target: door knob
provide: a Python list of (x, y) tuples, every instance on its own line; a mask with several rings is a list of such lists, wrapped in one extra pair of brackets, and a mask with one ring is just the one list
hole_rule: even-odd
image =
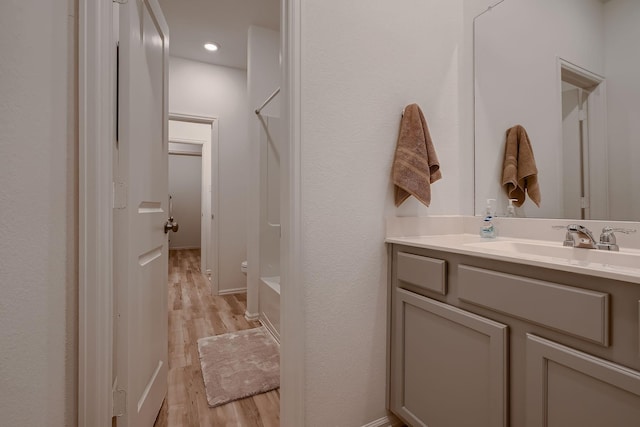
[(177, 232), (179, 228), (179, 224), (174, 219), (171, 215), (168, 220), (165, 224), (164, 227), (164, 231), (166, 235), (169, 231)]

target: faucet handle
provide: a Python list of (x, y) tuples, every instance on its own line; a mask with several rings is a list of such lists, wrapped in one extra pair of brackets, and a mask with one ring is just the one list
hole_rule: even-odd
[(635, 229), (617, 228), (613, 228), (609, 226), (605, 226), (602, 230), (602, 234), (609, 234), (615, 232), (619, 232), (625, 234), (629, 234), (637, 232), (637, 230)]
[(614, 228), (609, 226), (605, 226), (602, 230), (600, 237), (599, 248), (607, 250), (618, 251), (619, 247), (614, 232), (618, 232), (626, 234), (634, 233), (638, 230), (632, 229), (618, 228)]
[(614, 228), (609, 226), (605, 226), (602, 230), (600, 237), (600, 243), (607, 244), (616, 245), (616, 237), (614, 232), (617, 232), (625, 234), (629, 234), (634, 233), (638, 230), (634, 229)]

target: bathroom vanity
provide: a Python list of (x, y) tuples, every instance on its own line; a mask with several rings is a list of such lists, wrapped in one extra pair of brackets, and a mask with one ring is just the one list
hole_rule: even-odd
[(411, 426), (564, 427), (640, 426), (640, 251), (627, 253), (616, 259), (612, 254), (602, 256), (591, 250), (563, 248), (561, 243), (532, 244), (516, 239), (486, 240), (467, 233), (439, 236), (388, 238), (389, 270), (388, 404), (391, 411)]
[[(607, 237), (607, 228), (640, 229), (637, 193), (613, 191), (629, 182), (638, 182), (640, 170), (631, 160), (634, 134), (625, 121), (639, 80), (637, 55), (628, 42), (638, 40), (639, 1), (540, 2), (530, 1), (495, 1), (473, 18), (474, 74), (474, 202), (476, 215), (483, 211), (484, 200), (497, 200), (497, 214), (504, 213), (508, 197), (501, 182), (506, 130), (519, 122), (531, 136), (544, 203), (538, 206), (528, 201), (514, 211), (519, 218), (493, 218), (499, 239), (478, 238), (481, 218), (460, 216), (387, 217), (387, 239), (389, 259), (388, 354), (388, 408), (410, 426), (447, 427), (610, 427), (640, 427), (640, 240), (622, 235), (619, 253)], [(590, 244), (566, 237), (563, 229), (577, 221), (602, 237)], [(577, 243), (598, 249), (563, 247)]]

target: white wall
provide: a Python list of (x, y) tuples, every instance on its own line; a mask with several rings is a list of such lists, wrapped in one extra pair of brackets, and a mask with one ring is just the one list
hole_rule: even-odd
[[(247, 69), (249, 100), (250, 108), (253, 111), (263, 103), (280, 85), (280, 32), (253, 25), (249, 27), (248, 34), (248, 62)], [(280, 96), (276, 96), (261, 112), (263, 116), (280, 117)]]
[(75, 129), (75, 30), (77, 18), (75, 1), (48, 2), (25, 0), (16, 2), (2, 2), (0, 6), (0, 143), (0, 210), (4, 224), (0, 230), (0, 421), (6, 426), (71, 426), (76, 424), (77, 338), (77, 234), (77, 135)]
[(243, 70), (212, 65), (178, 58), (171, 58), (169, 68), (169, 112), (176, 113), (215, 117), (219, 119), (219, 219), (219, 270), (220, 291), (246, 287), (245, 277), (240, 270), (240, 263), (246, 259), (247, 233), (246, 229), (249, 158), (249, 135), (247, 125), (248, 117), (246, 72)]
[[(264, 223), (264, 215), (261, 215), (261, 189), (263, 176), (261, 174), (261, 155), (265, 142), (262, 138), (267, 117), (280, 117), (280, 95), (276, 96), (261, 112), (262, 116), (258, 117), (254, 112), (280, 85), (280, 37), (279, 32), (256, 26), (251, 26), (248, 30), (248, 64), (247, 73), (249, 106), (248, 127), (250, 131), (250, 165), (249, 216), (247, 226), (248, 231), (247, 252), (248, 257), (247, 292), (247, 313), (251, 315), (258, 315), (258, 291), (260, 276), (261, 250), (261, 235), (264, 244), (265, 238), (272, 241), (277, 237), (273, 234), (278, 230), (265, 230)], [(259, 121), (262, 117), (264, 122)]]
[(640, 3), (636, 0), (613, 0), (605, 4), (605, 41), (606, 45), (605, 72), (607, 79), (607, 95), (608, 107), (607, 116), (609, 133), (610, 211), (610, 219), (635, 220), (640, 219), (640, 193), (635, 188), (640, 179), (640, 146), (638, 142), (640, 133), (640, 57), (637, 53), (637, 42), (640, 38)]
[[(201, 200), (202, 156), (193, 156), (169, 154), (169, 193), (172, 197), (172, 214), (179, 224), (178, 232), (170, 232), (170, 249), (183, 248), (200, 248), (201, 242)], [(176, 144), (182, 146), (203, 148), (198, 146), (184, 144)]]
[(563, 212), (562, 177), (562, 118), (560, 85), (557, 64), (558, 56), (595, 73), (604, 74), (602, 3), (598, 0), (545, 0), (541, 1), (521, 0), (507, 0), (476, 20), (476, 75), (476, 196), (476, 212), (482, 212), (487, 198), (498, 199), (498, 213), (505, 211), (507, 197), (500, 184), (506, 130), (519, 123), (525, 127), (531, 140), (537, 164), (542, 199), (540, 209), (528, 199), (519, 213), (529, 217), (561, 217)]
[[(465, 169), (469, 169), (471, 143), (460, 139), (460, 62), (464, 31), (462, 1), (410, 0), (402, 2), (340, 1), (302, 1), (301, 124), (302, 270), (305, 322), (305, 426), (361, 426), (385, 415), (385, 388), (387, 281), (387, 255), (384, 243), (384, 217), (393, 215), (456, 214), (471, 204), (462, 199), (462, 189), (470, 186)], [(402, 107), (416, 101), (425, 113), (441, 164), (443, 179), (434, 184), (431, 208), (423, 208), (413, 201), (399, 209), (394, 208), (390, 174)]]

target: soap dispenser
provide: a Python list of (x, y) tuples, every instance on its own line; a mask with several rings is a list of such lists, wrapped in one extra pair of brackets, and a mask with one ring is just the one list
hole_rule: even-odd
[(513, 204), (514, 201), (517, 201), (517, 199), (509, 199), (508, 202), (506, 217), (516, 217), (515, 208)]
[(490, 238), (488, 239), (496, 238), (496, 230), (494, 225), (492, 221), (493, 217), (489, 215), (484, 217), (481, 225), (479, 235), (483, 238)]

